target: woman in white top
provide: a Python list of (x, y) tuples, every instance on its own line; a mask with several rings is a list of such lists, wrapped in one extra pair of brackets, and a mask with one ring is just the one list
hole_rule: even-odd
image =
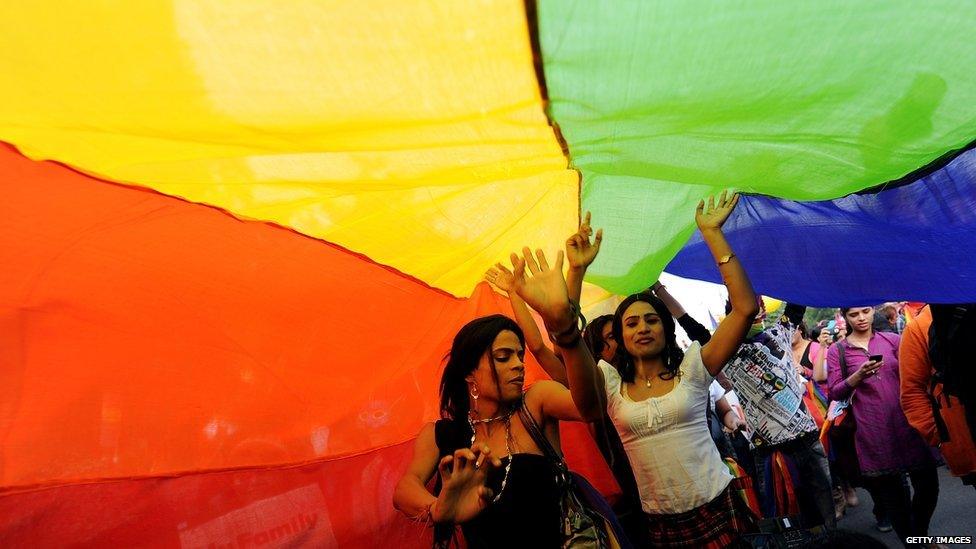
[[(662, 547), (722, 547), (731, 543), (753, 525), (752, 517), (741, 498), (728, 488), (732, 478), (710, 437), (705, 414), (710, 382), (741, 344), (757, 312), (757, 299), (746, 274), (720, 230), (738, 201), (738, 196), (727, 197), (724, 192), (716, 204), (713, 198), (699, 204), (695, 220), (716, 261), (729, 292), (732, 309), (703, 348), (696, 342), (683, 354), (675, 341), (674, 321), (661, 301), (649, 293), (632, 295), (623, 301), (614, 315), (612, 331), (618, 346), (613, 366), (601, 360), (598, 366), (589, 360), (567, 365), (567, 379), (575, 403), (582, 417), (596, 422), (606, 408), (619, 434), (634, 472), (652, 545)], [(561, 272), (548, 268), (540, 251), (538, 263), (528, 254), (516, 264), (517, 292), (542, 316), (558, 345), (561, 339), (571, 340), (576, 323)], [(522, 277), (526, 264), (534, 275), (530, 280)]]

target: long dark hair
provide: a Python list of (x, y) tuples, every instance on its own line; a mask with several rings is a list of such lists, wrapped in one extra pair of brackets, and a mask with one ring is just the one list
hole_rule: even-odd
[[(507, 330), (515, 333), (520, 342), (524, 347), (524, 334), (515, 321), (503, 315), (497, 314), (479, 318), (468, 323), (460, 329), (454, 338), (440, 382), (440, 409), (442, 417), (456, 421), (466, 421), (470, 407), (468, 383), (465, 378), (476, 369), (482, 356), (489, 352), (492, 344), (500, 332)], [(499, 383), (492, 358), (489, 353), (495, 384)]]
[(607, 314), (596, 317), (584, 328), (583, 337), (585, 343), (589, 349), (594, 360), (599, 361), (606, 345), (602, 335), (604, 327), (613, 320), (613, 315)]
[(684, 357), (684, 353), (677, 344), (675, 330), (675, 321), (668, 311), (665, 303), (648, 291), (631, 295), (622, 301), (617, 308), (612, 321), (612, 332), (617, 342), (617, 347), (613, 362), (623, 381), (632, 383), (635, 377), (636, 369), (633, 358), (626, 349), (623, 341), (622, 328), (622, 317), (627, 308), (637, 301), (645, 302), (651, 305), (662, 321), (665, 337), (665, 347), (662, 353), (664, 361), (665, 370), (658, 375), (662, 380), (670, 380), (679, 374), (679, 367)]

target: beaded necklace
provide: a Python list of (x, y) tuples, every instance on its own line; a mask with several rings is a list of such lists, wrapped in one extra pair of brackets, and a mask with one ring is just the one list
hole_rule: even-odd
[(472, 430), (471, 446), (474, 446), (476, 435), (475, 423), (487, 425), (495, 421), (500, 420), (504, 421), (506, 432), (506, 452), (508, 456), (508, 461), (506, 465), (500, 489), (496, 495), (492, 498), (492, 503), (497, 503), (501, 497), (506, 487), (513, 459), (511, 449), (511, 443), (512, 439), (511, 432), (511, 417), (514, 413), (514, 409), (502, 415), (489, 418), (475, 420), (468, 416), (468, 423)]

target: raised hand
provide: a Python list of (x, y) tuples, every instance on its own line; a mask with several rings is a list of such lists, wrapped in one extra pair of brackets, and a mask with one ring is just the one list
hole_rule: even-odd
[[(514, 269), (514, 290), (528, 305), (539, 313), (549, 330), (553, 332), (561, 332), (577, 321), (571, 310), (566, 282), (562, 272), (563, 252), (559, 250), (554, 267), (550, 267), (543, 251), (537, 250), (534, 257), (531, 250), (525, 247), (521, 258), (513, 252), (511, 259)], [(526, 268), (531, 273), (531, 277), (526, 276)]]
[(482, 444), (477, 444), (470, 449), (464, 448), (457, 450), (454, 454), (443, 457), (438, 466), (443, 485), (440, 495), (431, 509), (431, 518), (436, 523), (463, 523), (477, 516), (488, 504), (493, 496), (492, 490), (484, 485), (490, 470), (501, 465), (500, 459), (490, 457), (490, 448)]
[(578, 231), (571, 236), (566, 242), (566, 255), (570, 268), (575, 269), (586, 269), (594, 260), (598, 254), (603, 236), (601, 228), (597, 230), (592, 243), (591, 244), (590, 237), (593, 231), (590, 225), (591, 215), (590, 211), (586, 213)]
[(719, 198), (717, 204), (714, 196), (709, 196), (707, 205), (705, 199), (701, 200), (696, 211), (696, 223), (701, 231), (720, 229), (723, 225), (735, 207), (739, 200), (739, 196), (736, 192), (729, 196), (727, 192), (723, 191)]
[(514, 275), (509, 269), (500, 263), (496, 263), (494, 267), (489, 268), (484, 275), (485, 280), (506, 292), (511, 292), (514, 284)]

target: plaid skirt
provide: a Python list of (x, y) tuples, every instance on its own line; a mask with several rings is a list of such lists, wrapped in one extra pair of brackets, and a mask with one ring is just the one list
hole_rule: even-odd
[(731, 484), (721, 494), (706, 504), (686, 512), (675, 514), (645, 514), (647, 521), (650, 545), (654, 547), (673, 547), (720, 548), (729, 546), (742, 535), (756, 530), (756, 518), (744, 500)]

